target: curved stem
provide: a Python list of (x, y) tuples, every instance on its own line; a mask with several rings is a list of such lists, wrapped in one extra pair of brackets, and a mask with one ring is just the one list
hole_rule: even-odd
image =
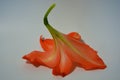
[(48, 27), (52, 27), (51, 26), (49, 23), (47, 18), (49, 14), (55, 6), (57, 4), (52, 4), (47, 11), (44, 16), (44, 23), (48, 29)]
[(57, 4), (52, 4), (48, 9), (44, 16), (44, 20), (43, 18), (44, 22), (44, 23), (46, 27), (49, 31), (54, 39), (55, 39), (56, 35), (58, 37), (60, 35), (59, 31), (58, 31), (52, 27), (49, 23), (47, 18), (49, 14), (56, 5)]
[[(51, 34), (54, 40), (55, 44), (56, 44), (57, 44), (56, 37), (58, 34), (59, 36), (59, 32), (50, 25), (47, 18), (49, 14), (56, 5), (55, 3), (51, 5), (48, 9), (44, 16), (44, 19), (43, 20), (46, 27)], [(57, 45), (55, 45), (55, 46), (56, 46)]]

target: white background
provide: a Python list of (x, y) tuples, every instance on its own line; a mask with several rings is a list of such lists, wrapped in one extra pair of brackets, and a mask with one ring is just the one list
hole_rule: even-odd
[[(120, 0), (0, 0), (0, 80), (119, 80), (120, 78), (120, 68), (119, 70), (120, 64), (119, 60), (120, 56)], [(24, 59), (23, 61), (22, 56), (34, 50), (42, 50), (39, 44), (39, 39), (40, 35), (42, 35), (46, 37), (51, 37), (49, 33), (45, 27), (43, 23), (43, 18), (44, 14), (48, 8), (52, 3), (56, 3), (56, 7), (52, 11), (49, 16), (49, 22), (58, 30), (64, 33), (68, 33), (72, 31), (76, 31), (80, 33), (85, 42), (89, 44), (92, 47), (99, 52), (98, 55), (103, 59), (107, 66), (107, 68), (103, 70), (86, 71), (81, 68), (76, 68), (72, 73), (65, 77), (64, 78), (60, 77), (53, 76), (50, 69), (45, 67), (41, 66), (37, 68), (29, 64), (26, 64)]]

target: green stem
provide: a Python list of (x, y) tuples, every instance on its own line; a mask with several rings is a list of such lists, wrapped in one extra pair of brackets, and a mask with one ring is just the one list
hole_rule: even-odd
[(61, 32), (58, 31), (52, 27), (49, 23), (47, 18), (49, 14), (55, 6), (55, 4), (52, 4), (49, 8), (45, 14), (44, 19), (44, 23), (47, 29), (48, 29), (52, 36), (56, 44), (57, 44), (57, 38), (59, 40), (60, 39), (61, 40), (69, 46), (71, 46), (73, 48), (72, 46), (67, 40), (61, 33)]
[(44, 23), (47, 29), (50, 30), (52, 29), (56, 31), (49, 23), (47, 18), (49, 14), (56, 5), (57, 4), (52, 4), (47, 11), (44, 16)]
[(52, 4), (48, 9), (44, 16), (44, 23), (46, 27), (49, 31), (54, 39), (55, 41), (56, 37), (60, 37), (61, 36), (60, 32), (53, 28), (49, 23), (47, 18), (49, 14), (55, 6), (57, 4)]
[(45, 23), (46, 27), (50, 27), (50, 25), (48, 21), (47, 17), (51, 11), (55, 6), (57, 4), (52, 4), (47, 11), (44, 16), (44, 25)]
[(57, 4), (52, 4), (47, 11), (44, 16), (44, 23), (47, 29), (48, 29), (54, 39), (55, 35), (53, 35), (57, 32), (49, 23), (47, 18), (49, 14), (55, 6)]
[(60, 35), (60, 32), (53, 28), (49, 23), (47, 18), (49, 14), (55, 6), (57, 4), (52, 4), (48, 9), (44, 16), (44, 19), (43, 20), (46, 27), (51, 34), (53, 38), (56, 45), (55, 45), (56, 47), (58, 43), (57, 42), (57, 37), (60, 37), (61, 33)]

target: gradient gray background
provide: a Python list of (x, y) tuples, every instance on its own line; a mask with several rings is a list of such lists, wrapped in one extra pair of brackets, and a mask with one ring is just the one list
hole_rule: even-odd
[[(119, 70), (120, 64), (120, 31), (120, 0), (0, 0), (0, 80), (119, 80), (120, 78), (120, 68)], [(39, 44), (39, 36), (43, 34), (43, 36), (47, 37), (51, 37), (49, 33), (45, 27), (42, 20), (45, 12), (52, 3), (56, 3), (57, 5), (54, 9), (49, 16), (49, 20), (51, 24), (52, 25), (61, 32), (68, 33), (72, 31), (76, 31), (80, 33), (85, 42), (98, 51), (100, 53), (98, 53), (107, 65), (108, 67), (104, 70), (85, 71), (81, 68), (77, 68), (69, 75), (64, 78), (60, 77), (53, 76), (50, 69), (46, 68), (47, 67), (40, 66), (39, 68), (35, 68), (35, 67), (29, 64), (26, 64), (24, 60), (21, 57), (26, 54), (36, 49), (41, 51), (41, 48)]]

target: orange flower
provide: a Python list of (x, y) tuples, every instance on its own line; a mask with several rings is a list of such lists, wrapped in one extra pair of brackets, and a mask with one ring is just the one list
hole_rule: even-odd
[(76, 32), (72, 32), (68, 34), (67, 35), (60, 32), (53, 28), (48, 22), (47, 17), (50, 12), (55, 6), (55, 4), (53, 4), (48, 10), (45, 15), (44, 18), (44, 23), (51, 34), (53, 38), (54, 39), (44, 39), (41, 35), (40, 40), (40, 42), (42, 47), (44, 51), (44, 52), (37, 51), (33, 51), (30, 53), (24, 56), (23, 55), (23, 59), (25, 59), (30, 63), (37, 67), (41, 65), (48, 67), (54, 70), (53, 71), (52, 73), (55, 75), (60, 75), (64, 77), (65, 76), (71, 73), (75, 68), (77, 66), (81, 67), (87, 70), (98, 69), (102, 69), (106, 68), (106, 66), (101, 58), (97, 55), (97, 51), (96, 51), (89, 46), (82, 40), (80, 35)]

